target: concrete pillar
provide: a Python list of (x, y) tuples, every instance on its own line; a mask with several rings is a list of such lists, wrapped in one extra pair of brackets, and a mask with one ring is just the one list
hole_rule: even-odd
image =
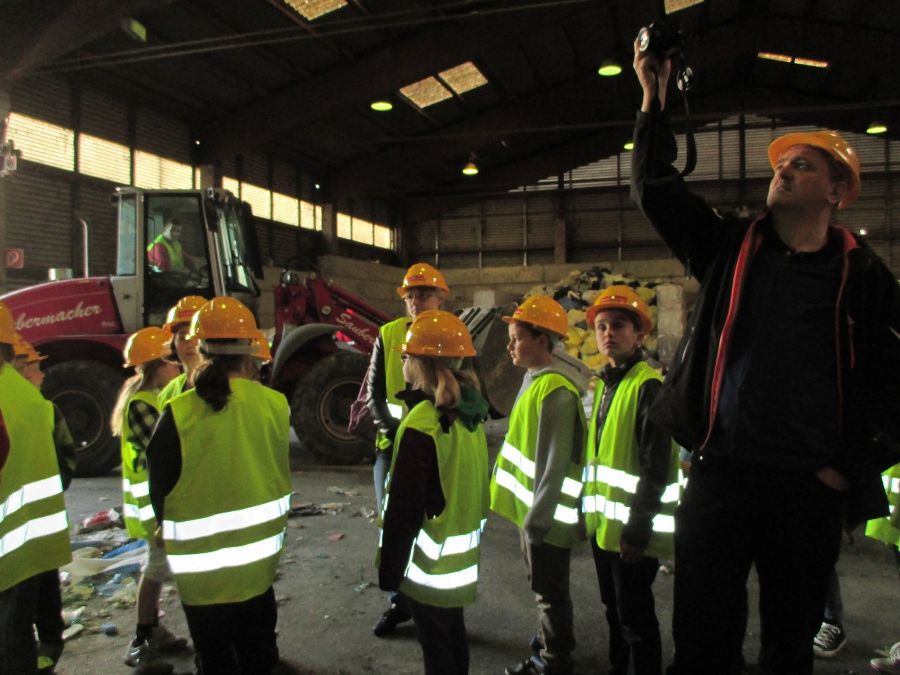
[(325, 254), (339, 254), (339, 244), (337, 234), (337, 230), (336, 217), (337, 211), (333, 203), (325, 203), (321, 205), (322, 207), (322, 220), (323, 249)]
[(657, 296), (657, 339), (659, 360), (666, 365), (671, 365), (675, 357), (678, 345), (684, 333), (685, 323), (684, 296), (684, 290), (681, 285), (673, 284), (661, 284), (655, 288)]

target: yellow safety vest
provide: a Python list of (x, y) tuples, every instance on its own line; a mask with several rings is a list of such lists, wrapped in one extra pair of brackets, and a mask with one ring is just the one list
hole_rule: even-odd
[[(481, 423), (473, 432), (456, 419), (447, 433), (443, 432), (439, 419), (441, 414), (431, 401), (423, 401), (414, 407), (402, 422), (396, 436), (384, 503), (384, 510), (389, 502), (394, 468), (405, 430), (414, 429), (431, 437), (435, 444), (441, 488), (445, 499), (445, 510), (435, 518), (423, 518), (423, 523), (414, 543), (411, 557), (399, 590), (420, 603), (440, 607), (462, 607), (475, 602), (480, 560), (480, 541), (489, 506), (488, 479), (488, 454), (486, 438)], [(382, 541), (379, 536), (379, 556)]]
[(291, 489), (288, 457), (290, 416), (288, 402), (282, 394), (251, 380), (232, 377), (230, 384), (232, 392), (224, 409), (216, 413), (193, 389), (169, 401), (181, 445), (182, 471), (177, 483), (165, 500), (163, 534), (169, 562), (182, 600), (189, 606), (241, 602), (264, 593), (273, 582), (284, 541)]
[(123, 505), (123, 516), (128, 534), (132, 537), (150, 540), (153, 536), (157, 526), (149, 494), (149, 486), (145, 448), (139, 446), (132, 434), (128, 418), (129, 409), (133, 401), (142, 401), (151, 407), (158, 413), (160, 408), (156, 393), (147, 390), (137, 392), (130, 397), (123, 411), (121, 442)]
[(185, 389), (187, 378), (187, 373), (181, 373), (170, 381), (157, 395), (159, 408), (163, 409), (168, 402), (173, 398), (181, 394)]
[(160, 234), (146, 247), (149, 254), (157, 244), (161, 244), (166, 249), (168, 256), (171, 269), (186, 269), (182, 247), (180, 242), (168, 240), (164, 235)]
[[(402, 420), (407, 411), (406, 407), (401, 400), (396, 397), (397, 393), (404, 390), (406, 385), (403, 374), (401, 354), (397, 349), (404, 343), (407, 330), (411, 320), (405, 316), (380, 326), (379, 332), (382, 342), (386, 383), (387, 405), (391, 416), (398, 420)], [(383, 451), (391, 448), (391, 440), (379, 431), (376, 434), (376, 447)]]
[(0, 368), (0, 403), (10, 444), (7, 461), (0, 474), (0, 593), (40, 573), (57, 568), (71, 561), (71, 550), (63, 491), (53, 438), (54, 422), (53, 406), (8, 363)]
[[(495, 465), (490, 487), (491, 497), (491, 510), (506, 518), (521, 528), (534, 501), (536, 448), (540, 411), (544, 398), (559, 388), (564, 388), (572, 393), (577, 403), (578, 419), (583, 431), (585, 426), (584, 414), (578, 390), (566, 377), (558, 373), (549, 372), (536, 377), (526, 391), (518, 398), (510, 415), (509, 428)], [(583, 454), (578, 462), (570, 461), (560, 489), (560, 497), (555, 509), (554, 522), (544, 539), (548, 543), (561, 547), (571, 547), (577, 539), (578, 506), (582, 488), (581, 479), (583, 464)]]
[[(583, 478), (585, 489), (582, 505), (588, 536), (595, 534), (598, 547), (608, 551), (619, 551), (621, 533), (630, 516), (630, 507), (640, 479), (640, 467), (635, 430), (639, 389), (642, 384), (651, 379), (662, 380), (661, 375), (645, 362), (641, 361), (633, 366), (618, 385), (609, 408), (599, 443), (597, 437), (597, 418), (605, 387), (603, 380), (598, 380), (594, 396), (594, 403), (588, 431), (587, 450), (588, 455)], [(652, 521), (653, 530), (645, 554), (650, 557), (662, 558), (671, 557), (673, 551), (674, 513), (680, 494), (678, 479), (678, 453), (673, 445), (666, 487), (662, 496), (662, 508)]]
[(868, 521), (865, 532), (866, 536), (876, 539), (888, 545), (900, 548), (900, 463), (883, 473), (882, 477), (889, 504), (889, 515), (885, 517)]

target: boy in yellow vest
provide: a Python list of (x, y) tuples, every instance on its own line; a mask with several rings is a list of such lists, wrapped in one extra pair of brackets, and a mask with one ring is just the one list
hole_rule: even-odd
[(491, 509), (520, 527), (520, 541), (532, 591), (536, 594), (540, 632), (532, 640), (534, 656), (506, 670), (507, 675), (535, 673), (569, 673), (572, 669), (571, 653), (575, 645), (569, 578), (571, 547), (578, 537), (578, 502), (581, 492), (585, 421), (581, 398), (587, 385), (579, 373), (553, 357), (553, 347), (568, 331), (566, 312), (558, 303), (546, 296), (533, 296), (525, 300), (506, 321), (509, 325), (509, 353), (514, 365), (528, 369), (510, 417), (509, 429), (495, 467), (491, 483)]
[(649, 310), (643, 299), (629, 286), (619, 285), (604, 289), (587, 313), (587, 321), (595, 330), (598, 349), (609, 359), (597, 383), (588, 433), (583, 509), (609, 628), (609, 655), (614, 675), (660, 675), (662, 666), (660, 636), (652, 588), (661, 557), (671, 557), (673, 548), (674, 512), (678, 497), (677, 455), (666, 432), (650, 420), (649, 411), (662, 383), (661, 375), (644, 361), (641, 344), (652, 328)]
[(37, 671), (37, 650), (34, 637), (33, 625), (42, 572), (60, 567), (71, 560), (68, 523), (53, 438), (53, 408), (30, 383), (13, 368), (15, 334), (13, 317), (5, 304), (0, 303), (0, 404), (9, 440), (9, 453), (0, 478), (0, 625), (0, 673), (32, 674)]

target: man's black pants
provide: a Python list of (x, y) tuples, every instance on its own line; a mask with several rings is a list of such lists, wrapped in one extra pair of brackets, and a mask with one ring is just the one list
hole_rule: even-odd
[(660, 675), (662, 665), (661, 640), (652, 587), (659, 565), (658, 558), (646, 557), (635, 563), (625, 563), (618, 552), (602, 550), (597, 544), (596, 538), (592, 538), (592, 549), (602, 601), (606, 608), (606, 616), (609, 629), (609, 659), (613, 668), (610, 672), (616, 675)]
[(759, 581), (761, 625), (759, 664), (761, 672), (776, 675), (802, 675), (813, 671), (812, 642), (822, 620), (828, 577), (840, 550), (844, 495), (825, 486), (811, 473), (778, 471), (770, 468), (738, 466), (728, 460), (707, 457), (694, 462), (686, 493), (676, 514), (675, 555), (676, 566), (673, 629), (676, 653), (673, 671), (679, 675), (725, 675), (741, 672), (741, 652), (747, 615), (746, 583), (751, 566), (755, 565)]

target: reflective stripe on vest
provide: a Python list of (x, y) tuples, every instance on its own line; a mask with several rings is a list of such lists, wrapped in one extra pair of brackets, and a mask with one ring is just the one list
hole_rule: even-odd
[(211, 536), (219, 533), (247, 528), (264, 523), (283, 516), (289, 512), (290, 493), (270, 502), (238, 510), (215, 514), (204, 518), (178, 522), (167, 519), (163, 521), (163, 535), (164, 539), (183, 541)]
[(31, 577), (67, 564), (72, 559), (65, 506), (53, 433), (55, 423), (53, 406), (9, 364), (1, 364), (0, 369), (0, 405), (9, 441), (9, 452), (0, 477), (0, 593)]
[[(491, 509), (522, 528), (529, 510), (533, 507), (536, 471), (535, 461), (538, 425), (543, 401), (547, 396), (561, 388), (571, 392), (579, 421), (584, 430), (584, 415), (578, 390), (565, 376), (553, 371), (536, 377), (517, 400), (510, 415), (509, 430), (495, 465), (491, 483)], [(543, 540), (560, 547), (571, 547), (577, 538), (578, 506), (582, 488), (582, 462), (569, 462), (559, 489), (559, 499), (553, 510), (554, 522)]]
[[(436, 518), (425, 518), (410, 551), (410, 558), (399, 590), (416, 601), (440, 607), (461, 607), (473, 603), (476, 595), (481, 535), (485, 525), (489, 502), (488, 487), (487, 444), (482, 425), (478, 425), (475, 430), (468, 430), (458, 418), (445, 433), (441, 426), (438, 411), (430, 401), (423, 401), (407, 414), (397, 432), (379, 529), (383, 526), (383, 515), (390, 502), (395, 462), (404, 450), (402, 440), (407, 428), (411, 428), (429, 436), (434, 443), (441, 486), (445, 500), (445, 509)], [(383, 532), (379, 531), (379, 554), (383, 542)]]
[(168, 554), (168, 560), (173, 574), (187, 574), (209, 572), (224, 568), (242, 567), (278, 555), (282, 549), (286, 532), (283, 531), (270, 537), (244, 545), (224, 548), (207, 552), (194, 554)]
[(390, 414), (394, 419), (401, 420), (403, 413), (403, 406), (398, 404), (388, 403), (387, 407)]
[[(640, 464), (635, 429), (637, 418), (637, 403), (641, 386), (650, 379), (660, 380), (661, 376), (645, 362), (641, 361), (632, 366), (616, 388), (603, 428), (601, 437), (597, 438), (597, 420), (605, 388), (603, 381), (597, 383), (587, 441), (588, 463), (584, 470), (585, 488), (582, 504), (588, 536), (595, 536), (599, 547), (608, 551), (619, 551), (622, 531), (630, 516), (630, 506), (640, 482)], [(666, 486), (661, 497), (661, 511), (652, 519), (652, 533), (644, 554), (650, 557), (665, 558), (673, 553), (674, 513), (681, 491), (678, 478), (678, 452), (672, 446)]]
[(33, 519), (22, 525), (6, 533), (0, 540), (0, 557), (5, 556), (31, 541), (56, 533), (68, 530), (68, 523), (65, 511)]
[(25, 485), (10, 494), (0, 506), (0, 523), (23, 507), (63, 492), (62, 482), (59, 475), (55, 475)]

